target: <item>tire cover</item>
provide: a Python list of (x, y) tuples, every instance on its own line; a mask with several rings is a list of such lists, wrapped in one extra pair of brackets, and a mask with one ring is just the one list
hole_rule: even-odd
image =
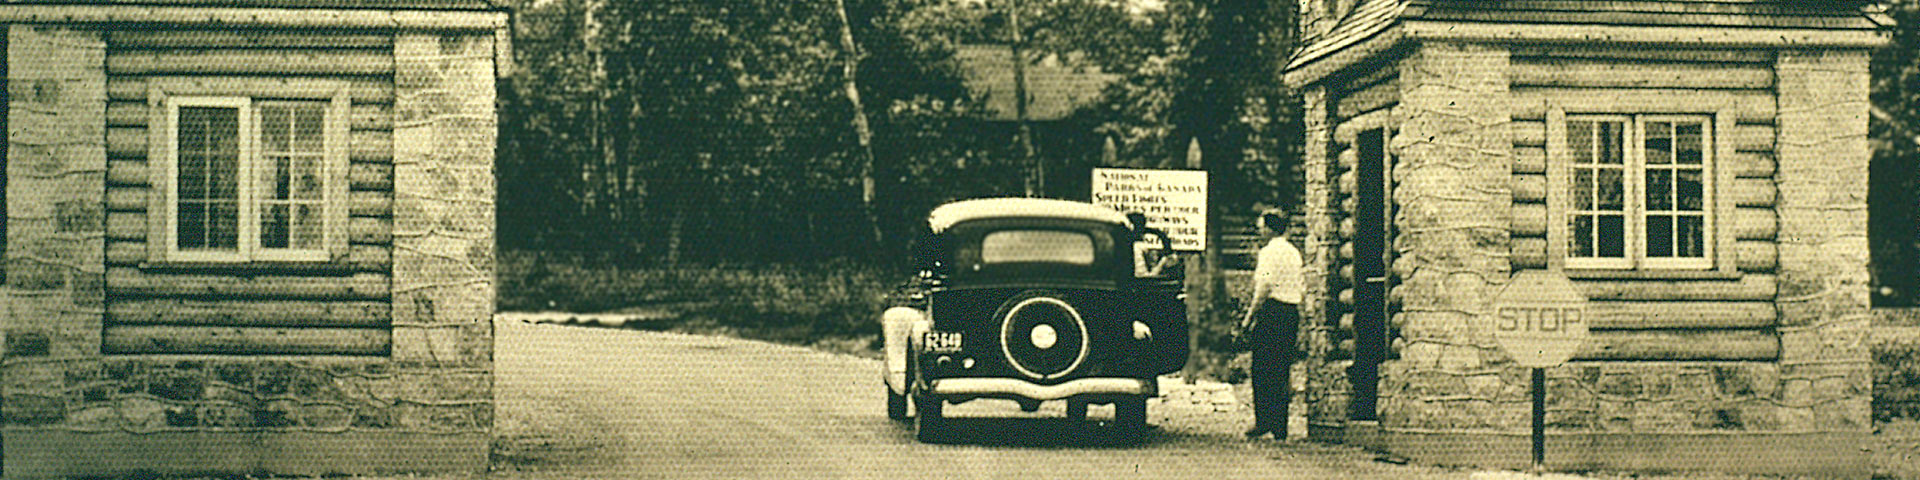
[(1004, 304), (996, 317), (1000, 322), (999, 341), (1002, 353), (1009, 365), (1022, 374), (1036, 380), (1056, 379), (1071, 373), (1086, 360), (1090, 347), (1090, 339), (1086, 323), (1079, 311), (1057, 294), (1046, 292), (1029, 292), (1015, 297)]

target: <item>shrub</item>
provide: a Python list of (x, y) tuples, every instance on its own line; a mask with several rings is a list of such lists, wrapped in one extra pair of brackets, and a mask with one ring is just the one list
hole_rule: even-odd
[[(500, 255), (500, 309), (514, 311), (550, 310), (583, 313), (618, 312), (647, 312), (668, 318), (650, 321), (636, 327), (725, 334), (749, 338), (821, 347), (870, 357), (878, 353), (878, 313), (888, 305), (887, 297), (904, 278), (895, 269), (846, 261), (762, 266), (710, 265), (667, 267), (624, 267), (604, 254), (507, 250)], [(1193, 321), (1199, 350), (1192, 352), (1200, 376), (1231, 382), (1247, 379), (1246, 354), (1227, 350), (1232, 327), (1244, 313), (1246, 272), (1228, 274), (1227, 286), (1215, 306), (1216, 321)]]
[(1871, 346), (1873, 358), (1873, 416), (1878, 421), (1884, 421), (1894, 418), (1920, 419), (1920, 328), (1908, 327), (1881, 327), (1875, 329)]
[(877, 268), (844, 261), (799, 265), (740, 266), (734, 265), (622, 268), (585, 254), (526, 251), (507, 251), (501, 257), (500, 308), (504, 310), (553, 310), (587, 313), (643, 309), (663, 313), (670, 318), (652, 327), (726, 331), (754, 338), (805, 343), (815, 340), (878, 335), (877, 313), (896, 279)]

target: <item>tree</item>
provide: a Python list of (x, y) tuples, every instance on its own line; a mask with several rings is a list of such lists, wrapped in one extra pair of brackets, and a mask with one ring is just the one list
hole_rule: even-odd
[[(947, 200), (1021, 192), (1025, 169), (1015, 141), (978, 114), (982, 104), (964, 88), (954, 54), (956, 45), (1009, 40), (1004, 8), (946, 0), (717, 0), (698, 2), (612, 2), (601, 0), (516, 0), (516, 54), (521, 68), (503, 83), (500, 208), (503, 245), (509, 248), (561, 248), (608, 252), (612, 259), (638, 263), (805, 261), (837, 258), (894, 259), (928, 210)], [(1105, 102), (1070, 119), (1067, 125), (1114, 136), (1131, 158), (1178, 151), (1192, 132), (1208, 132), (1237, 154), (1208, 152), (1236, 173), (1221, 178), (1251, 176), (1259, 188), (1228, 185), (1233, 205), (1280, 195), (1292, 153), (1290, 104), (1277, 76), (1232, 65), (1231, 45), (1282, 49), (1269, 19), (1239, 20), (1255, 26), (1232, 30), (1253, 40), (1202, 41), (1225, 27), (1210, 27), (1217, 3), (1253, 0), (1172, 0), (1166, 10), (1141, 11), (1127, 0), (1021, 0), (1023, 57), (1134, 74), (1109, 90)], [(1060, 159), (1053, 166), (1080, 169), (1098, 161), (1098, 141)], [(1081, 197), (1062, 181), (1049, 194)], [(1225, 113), (1198, 115), (1211, 105), (1229, 108)], [(853, 127), (864, 114), (868, 133)], [(1236, 82), (1219, 90), (1218, 78)]]
[(1122, 165), (1157, 168), (1185, 168), (1180, 162), (1191, 139), (1199, 139), (1208, 170), (1219, 183), (1212, 189), (1222, 195), (1219, 207), (1241, 212), (1259, 205), (1292, 208), (1298, 206), (1299, 102), (1281, 81), (1282, 66), (1294, 43), (1292, 2), (1273, 0), (1169, 0), (1164, 10), (1146, 15), (1141, 40), (1105, 55), (1131, 74), (1107, 89), (1099, 103), (1077, 113), (1073, 120), (1118, 141)]
[[(862, 216), (866, 184), (860, 180), (871, 162), (875, 179), (918, 170), (936, 154), (948, 154), (942, 161), (979, 156), (967, 142), (984, 143), (967, 135), (943, 135), (926, 129), (968, 130), (965, 94), (951, 65), (951, 44), (944, 31), (915, 13), (941, 2), (918, 0), (627, 2), (592, 0), (526, 1), (515, 24), (522, 68), (503, 84), (502, 229), (512, 246), (549, 246), (614, 252), (618, 259), (640, 262), (782, 261), (861, 256), (880, 250), (872, 239), (876, 224), (899, 222), (900, 213), (884, 219)], [(930, 152), (899, 139), (952, 139)], [(914, 192), (875, 181), (874, 196)], [(870, 116), (870, 133), (849, 127)]]
[(1875, 53), (1872, 63), (1872, 99), (1874, 115), (1870, 122), (1870, 141), (1873, 152), (1869, 193), (1871, 246), (1873, 253), (1872, 268), (1878, 290), (1875, 302), (1902, 305), (1920, 304), (1920, 282), (1913, 274), (1920, 266), (1920, 193), (1920, 135), (1920, 0), (1894, 0), (1888, 13), (1894, 18), (1890, 44)]

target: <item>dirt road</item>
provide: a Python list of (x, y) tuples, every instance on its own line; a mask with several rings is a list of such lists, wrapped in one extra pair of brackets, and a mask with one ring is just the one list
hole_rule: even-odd
[[(1143, 441), (1121, 441), (1107, 428), (1066, 423), (1058, 406), (1027, 414), (1008, 401), (977, 401), (947, 409), (968, 432), (951, 446), (915, 443), (908, 425), (886, 419), (877, 362), (799, 348), (725, 338), (626, 330), (531, 324), (508, 319), (497, 324), (498, 442), (495, 478), (1300, 478), (1470, 478), (1467, 472), (1384, 464), (1357, 450), (1306, 443), (1252, 442), (1157, 411), (1159, 428)], [(1091, 416), (1112, 415), (1096, 406)]]

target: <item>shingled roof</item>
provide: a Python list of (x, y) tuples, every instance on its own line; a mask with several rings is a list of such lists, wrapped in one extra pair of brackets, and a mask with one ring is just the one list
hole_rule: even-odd
[(1359, 0), (1358, 4), (1323, 31), (1305, 31), (1288, 68), (1295, 69), (1335, 52), (1389, 32), (1395, 26), (1407, 20), (1423, 20), (1469, 23), (1495, 23), (1639, 26), (1689, 26), (1817, 29), (1826, 30), (1874, 30), (1887, 21), (1882, 11), (1884, 2), (1867, 0), (1734, 2), (1702, 0), (1618, 0), (1612, 1), (1566, 0), (1496, 1), (1476, 0)]

